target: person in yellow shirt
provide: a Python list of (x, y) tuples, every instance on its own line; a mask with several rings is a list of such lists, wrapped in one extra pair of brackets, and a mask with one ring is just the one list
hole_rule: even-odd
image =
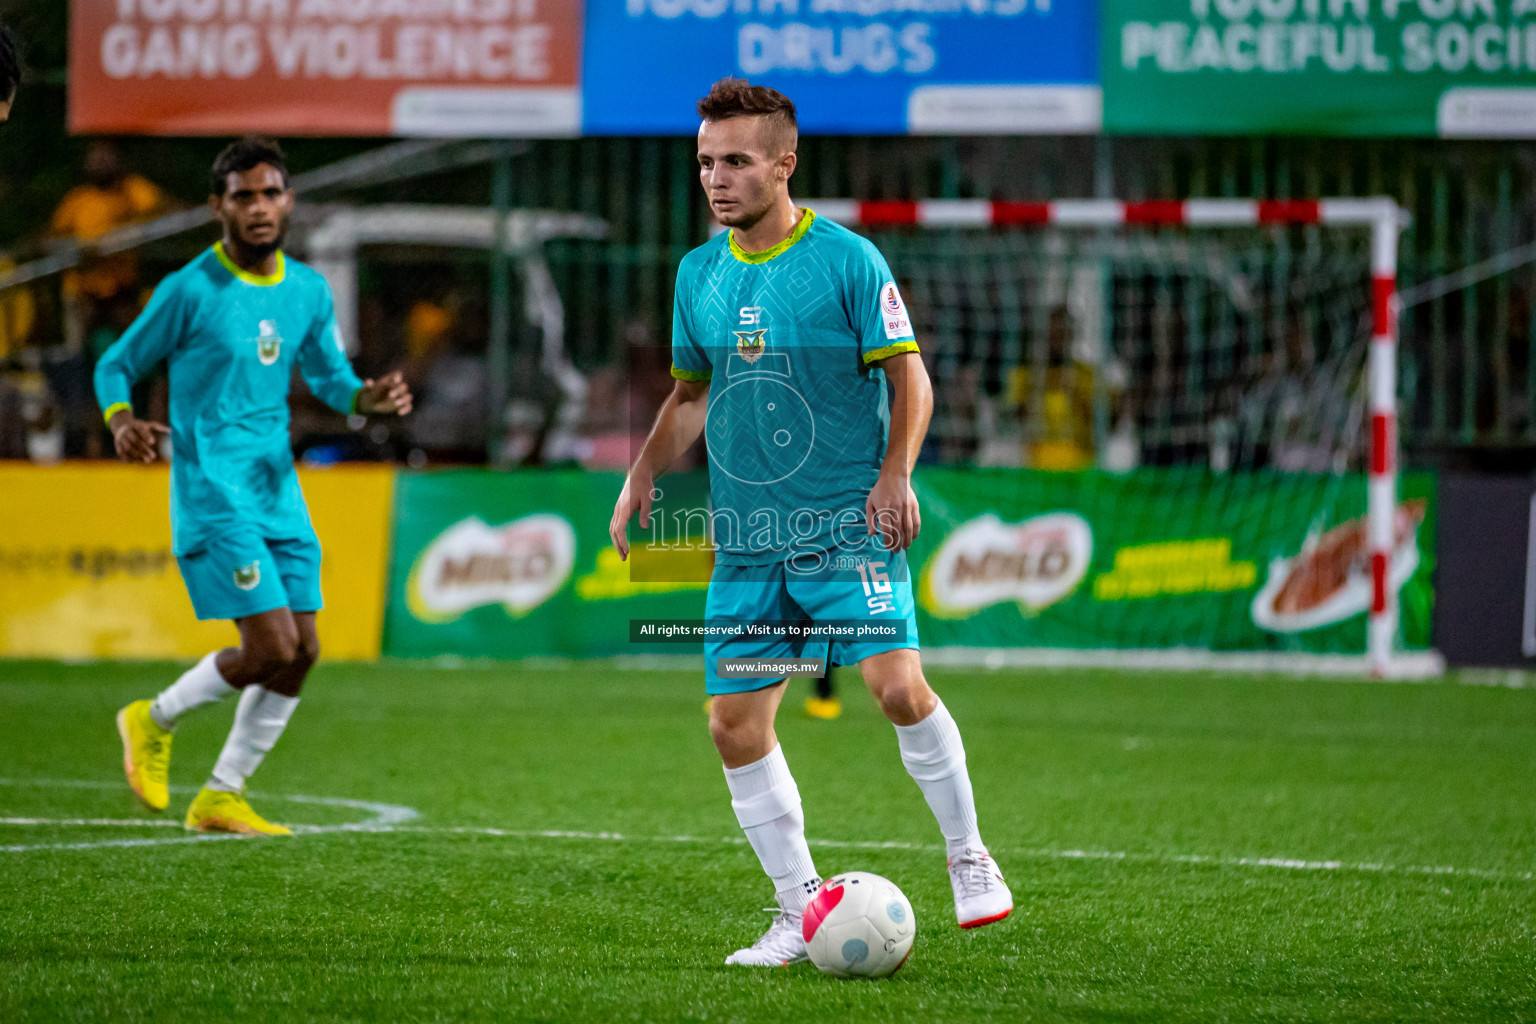
[(1072, 355), (1072, 322), (1066, 307), (1059, 307), (1051, 312), (1045, 367), (1029, 365), (1013, 368), (1006, 378), (1005, 396), (1025, 426), (1025, 464), (1033, 468), (1051, 471), (1081, 471), (1092, 467), (1095, 455), (1093, 424), (1096, 368)]
[(63, 291), (66, 346), (70, 352), (81, 352), (88, 332), (105, 318), (114, 302), (137, 295), (138, 267), (136, 256), (129, 252), (109, 254), (92, 253), (90, 244), (112, 230), (154, 216), (170, 207), (168, 197), (159, 187), (139, 175), (127, 173), (117, 149), (111, 142), (97, 141), (90, 144), (83, 164), (86, 183), (69, 190), (53, 214), (51, 232), (55, 237), (72, 239), (86, 251), (80, 264), (63, 275)]
[[(30, 289), (26, 287), (16, 287), (0, 291), (0, 362), (6, 361), (19, 353), (30, 341), (36, 322), (36, 302)], [(0, 275), (16, 268), (14, 261), (0, 257)]]

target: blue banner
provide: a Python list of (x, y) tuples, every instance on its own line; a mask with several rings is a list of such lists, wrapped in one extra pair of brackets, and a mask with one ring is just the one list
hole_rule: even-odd
[(1082, 133), (1100, 130), (1102, 105), (1097, 58), (1097, 0), (588, 0), (583, 66), (584, 134), (694, 134), (699, 124), (693, 105), (718, 78), (735, 75), (785, 91), (797, 104), (802, 132), (825, 134), (889, 134)]

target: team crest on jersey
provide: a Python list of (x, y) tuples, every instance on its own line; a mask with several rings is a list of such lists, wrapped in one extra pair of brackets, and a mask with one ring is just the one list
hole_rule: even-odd
[(250, 591), (260, 584), (260, 569), (259, 562), (254, 561), (247, 565), (235, 568), (232, 575), (234, 584), (243, 591)]
[(767, 328), (750, 331), (737, 331), (733, 332), (736, 339), (738, 354), (748, 363), (755, 363), (765, 352)]
[(258, 336), (256, 340), (258, 356), (262, 365), (272, 365), (278, 360), (282, 341), (275, 320), (263, 320), (259, 322)]

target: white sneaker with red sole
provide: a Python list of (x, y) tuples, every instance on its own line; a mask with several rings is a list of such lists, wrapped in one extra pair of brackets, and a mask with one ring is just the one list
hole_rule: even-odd
[(948, 868), (951, 880), (958, 923), (962, 929), (976, 928), (999, 921), (1008, 916), (1013, 909), (1012, 893), (992, 858), (986, 851), (968, 848), (949, 862)]
[(768, 931), (751, 946), (737, 950), (727, 958), (726, 965), (755, 966), (782, 966), (807, 960), (806, 944), (802, 932), (802, 916), (785, 912), (776, 907), (769, 910), (776, 915)]

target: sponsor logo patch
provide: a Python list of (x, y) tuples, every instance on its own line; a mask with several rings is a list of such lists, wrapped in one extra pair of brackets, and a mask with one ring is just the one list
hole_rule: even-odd
[(235, 586), (243, 591), (253, 590), (260, 582), (260, 569), (259, 562), (254, 562), (234, 569), (232, 575)]
[(440, 533), (418, 556), (407, 583), (407, 603), (414, 617), (430, 623), (447, 622), (478, 606), (500, 604), (512, 617), (523, 617), (561, 590), (573, 570), (576, 547), (576, 531), (564, 517), (553, 514), (533, 514), (495, 527), (474, 516), (461, 520)]
[(899, 340), (913, 337), (913, 329), (903, 300), (894, 282), (887, 282), (882, 289), (880, 302), (882, 318), (886, 336), (890, 340)]
[(938, 618), (963, 619), (991, 605), (1013, 600), (1025, 614), (1034, 614), (1070, 596), (1084, 580), (1092, 557), (1093, 533), (1086, 519), (1071, 512), (1053, 512), (1009, 524), (990, 512), (962, 524), (946, 538), (924, 568), (921, 591), (923, 606)]

